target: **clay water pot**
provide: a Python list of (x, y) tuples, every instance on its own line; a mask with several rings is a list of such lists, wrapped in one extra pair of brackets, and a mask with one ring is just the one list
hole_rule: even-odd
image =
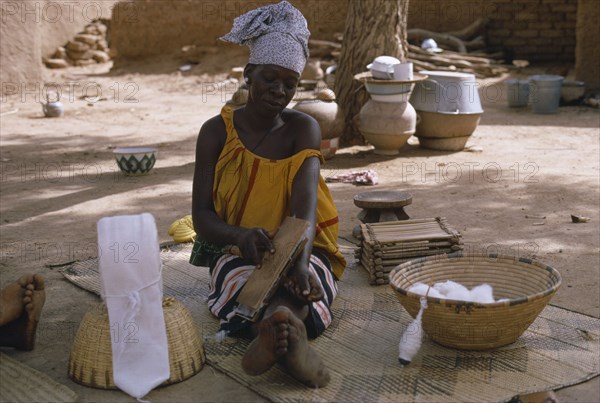
[(242, 107), (246, 105), (248, 99), (249, 93), (248, 88), (246, 84), (242, 84), (236, 91), (232, 96), (226, 103), (228, 105), (233, 109), (237, 109)]
[(447, 151), (459, 151), (463, 149), (470, 137), (477, 127), (481, 117), (482, 113), (475, 113), (467, 114), (418, 111), (419, 119), (416, 130), (415, 135), (419, 140), (419, 144), (424, 148)]
[(327, 102), (320, 99), (315, 100), (307, 100), (299, 101), (292, 109), (303, 112), (313, 117), (320, 124), (322, 139), (333, 139), (341, 136), (344, 126), (344, 121), (343, 116), (336, 102), (332, 101)]
[(237, 106), (242, 106), (246, 104), (248, 99), (249, 93), (248, 89), (246, 85), (241, 85), (238, 89), (232, 96), (232, 97), (231, 101)]
[(415, 110), (411, 104), (407, 102), (392, 103), (375, 101), (371, 99), (362, 107), (356, 119), (359, 130), (366, 140), (375, 147), (374, 153), (381, 155), (395, 155), (399, 154), (399, 150), (416, 130), (417, 115)]
[(320, 60), (314, 59), (309, 59), (306, 64), (300, 78), (302, 80), (318, 80), (323, 79), (324, 75), (324, 71), (321, 67)]

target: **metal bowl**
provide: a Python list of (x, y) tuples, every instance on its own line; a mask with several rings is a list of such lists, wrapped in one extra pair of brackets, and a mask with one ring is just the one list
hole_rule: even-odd
[(421, 82), (427, 78), (427, 76), (420, 74), (415, 74), (412, 80), (401, 81), (399, 80), (383, 80), (374, 78), (371, 72), (365, 72), (354, 75), (354, 78), (360, 81), (364, 84), (366, 89), (370, 94), (383, 95), (399, 94), (410, 93), (415, 85), (415, 83)]

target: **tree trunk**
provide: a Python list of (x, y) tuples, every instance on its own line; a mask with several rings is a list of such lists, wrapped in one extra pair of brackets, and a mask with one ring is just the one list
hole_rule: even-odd
[(360, 82), (353, 79), (354, 75), (367, 70), (366, 65), (372, 62), (375, 57), (383, 55), (392, 56), (405, 62), (407, 53), (407, 19), (409, 0), (349, 0), (345, 29), (340, 58), (335, 77), (335, 90), (338, 103), (345, 116), (345, 129), (341, 139), (342, 146), (361, 144), (366, 143), (352, 119), (358, 114), (361, 108), (369, 99), (368, 94)]

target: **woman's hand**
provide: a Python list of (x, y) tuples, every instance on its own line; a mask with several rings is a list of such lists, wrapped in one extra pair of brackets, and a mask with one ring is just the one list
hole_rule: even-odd
[(243, 259), (259, 268), (263, 259), (265, 251), (269, 251), (272, 255), (275, 251), (273, 244), (271, 240), (275, 236), (276, 230), (269, 232), (261, 228), (252, 228), (250, 229), (240, 229), (243, 231), (238, 240), (237, 244), (240, 250)]
[(297, 263), (289, 271), (283, 283), (288, 292), (297, 299), (305, 304), (321, 300), (324, 296), (324, 292), (317, 279), (308, 269), (307, 265)]

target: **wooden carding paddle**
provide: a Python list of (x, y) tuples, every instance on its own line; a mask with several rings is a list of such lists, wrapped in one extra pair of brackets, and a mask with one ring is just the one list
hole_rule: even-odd
[(287, 270), (292, 264), (307, 242), (306, 231), (310, 224), (305, 220), (292, 217), (286, 217), (272, 241), (275, 249), (275, 254), (265, 253), (261, 267), (254, 270), (237, 298), (238, 306), (235, 313), (251, 321), (256, 321), (259, 317), (262, 310), (266, 305), (278, 287)]

